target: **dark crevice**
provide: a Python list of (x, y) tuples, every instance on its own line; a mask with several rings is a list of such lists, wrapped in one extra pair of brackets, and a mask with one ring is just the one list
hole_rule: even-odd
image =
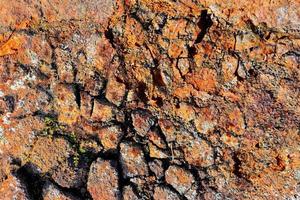
[(144, 30), (147, 31), (151, 30), (150, 29), (151, 24), (152, 26), (152, 20), (143, 21), (143, 18), (142, 20), (140, 16), (139, 18), (139, 13), (142, 14), (144, 14), (142, 9), (136, 8), (138, 9), (134, 9), (130, 14), (131, 17), (139, 22)]
[(95, 100), (93, 96), (91, 100), (91, 106), (90, 115), (91, 117), (94, 111), (94, 102)]
[(110, 43), (113, 47), (115, 47), (114, 42), (114, 37), (112, 29), (107, 29), (104, 33), (104, 34), (107, 40), (108, 39)]
[(242, 173), (240, 171), (241, 165), (242, 163), (237, 154), (235, 153), (233, 156), (234, 163), (233, 172), (238, 178), (244, 178)]
[(197, 50), (195, 46), (190, 47), (188, 48), (188, 52), (189, 58), (193, 58), (197, 53)]
[(203, 39), (206, 34), (211, 26), (213, 25), (213, 20), (212, 22), (211, 15), (207, 13), (209, 12), (206, 10), (204, 10), (201, 12), (200, 19), (197, 25), (198, 25), (201, 30), (197, 37), (195, 41), (195, 44), (200, 43)]
[(29, 197), (32, 200), (42, 200), (43, 198), (42, 194), (43, 188), (43, 186), (45, 182), (40, 174), (36, 173), (31, 165), (32, 164), (27, 164), (23, 166), (16, 171), (16, 175), (25, 186), (27, 190)]
[(246, 22), (252, 31), (254, 33), (260, 37), (262, 39), (264, 39), (264, 35), (265, 35), (264, 31), (259, 27), (254, 25), (254, 24), (251, 20), (247, 20)]
[(138, 84), (137, 90), (137, 94), (140, 99), (144, 102), (146, 103), (149, 100), (146, 93), (147, 89), (147, 87), (145, 83), (141, 82)]
[(4, 99), (8, 108), (9, 112), (11, 112), (12, 113), (15, 109), (15, 98), (12, 96), (8, 95), (4, 97)]
[(75, 100), (77, 104), (79, 109), (80, 109), (81, 105), (81, 99), (80, 90), (81, 92), (80, 85), (78, 84), (74, 84), (74, 88)]
[(32, 68), (28, 65), (23, 64), (21, 63), (16, 64), (19, 66), (17, 67), (19, 67), (23, 70), (25, 74), (28, 74), (30, 72), (30, 68)]
[(197, 192), (200, 193), (203, 188), (201, 186), (201, 180), (198, 173), (198, 169), (195, 167), (191, 166), (190, 171), (193, 175), (194, 176), (197, 187)]

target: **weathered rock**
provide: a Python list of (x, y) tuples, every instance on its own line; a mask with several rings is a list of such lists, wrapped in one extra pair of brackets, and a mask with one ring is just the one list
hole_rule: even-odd
[(82, 141), (79, 145), (79, 149), (80, 147), (81, 151), (87, 152), (95, 155), (99, 153), (103, 148), (95, 141), (93, 140), (89, 141)]
[(157, 186), (157, 188), (156, 186), (154, 190), (154, 194), (153, 196), (154, 200), (179, 200), (180, 198), (177, 194), (166, 187)]
[(22, 184), (19, 179), (11, 175), (9, 175), (8, 178), (1, 183), (0, 186), (1, 199), (5, 200), (18, 199), (26, 200), (30, 199), (27, 192), (25, 185)]
[(76, 82), (80, 84), (84, 89), (84, 91), (88, 92), (91, 96), (98, 96), (103, 87), (103, 80), (98, 72), (93, 69), (92, 68), (85, 65), (79, 65), (77, 69), (76, 78)]
[(61, 163), (65, 162), (72, 152), (72, 150), (70, 144), (65, 140), (60, 138), (40, 137), (35, 143), (30, 153), (28, 161), (34, 165), (37, 169), (38, 170), (44, 173), (45, 173), (54, 168), (59, 166)]
[(201, 69), (193, 74), (189, 74), (188, 83), (192, 84), (197, 90), (208, 92), (214, 92), (216, 89), (217, 85), (216, 74), (215, 70), (210, 69), (206, 68), (201, 68)]
[(215, 109), (213, 108), (204, 108), (200, 110), (196, 118), (195, 119), (195, 124), (196, 128), (200, 133), (207, 134), (211, 133), (214, 129), (217, 123), (218, 116)]
[(119, 143), (121, 139), (124, 134), (121, 128), (120, 127), (115, 125), (116, 126), (112, 126), (101, 128), (98, 133), (98, 137), (100, 141), (104, 148), (104, 150), (116, 150)]
[(123, 192), (122, 195), (124, 200), (136, 200), (140, 199), (138, 197), (134, 192), (132, 187), (130, 186), (126, 186), (123, 188)]
[(106, 87), (106, 91), (105, 95), (106, 99), (117, 106), (120, 106), (125, 96), (126, 88), (124, 84), (119, 82), (118, 83), (116, 79), (110, 78), (108, 82)]
[(150, 141), (154, 143), (154, 144), (160, 148), (164, 149), (165, 147), (166, 149), (166, 145), (161, 136), (158, 132), (158, 130), (153, 130), (155, 131), (149, 131), (148, 133), (148, 137)]
[(194, 108), (190, 105), (186, 103), (180, 103), (178, 107), (178, 108), (175, 109), (175, 113), (177, 117), (178, 116), (183, 120), (186, 122), (188, 122), (195, 118), (195, 115)]
[(166, 158), (169, 156), (161, 150), (156, 146), (151, 143), (148, 144), (149, 152), (149, 156), (152, 158), (159, 158), (161, 159)]
[(93, 99), (92, 98), (88, 93), (83, 91), (84, 92), (80, 92), (80, 100), (81, 98), (80, 107), (80, 112), (82, 116), (88, 119), (91, 117), (93, 106), (92, 108), (92, 103)]
[[(174, 187), (180, 194), (184, 195), (189, 199), (193, 199), (193, 196), (195, 199), (196, 193), (197, 195), (196, 191), (191, 191), (196, 189), (192, 187), (195, 183), (195, 180), (192, 174), (188, 171), (184, 169), (177, 166), (170, 166), (165, 173), (166, 182)], [(192, 194), (189, 193), (192, 192)]]
[(245, 124), (243, 114), (238, 108), (234, 108), (231, 112), (230, 110), (227, 117), (228, 118), (223, 120), (226, 122), (226, 126), (227, 130), (239, 135), (243, 134), (245, 129)]
[(149, 167), (151, 171), (155, 173), (156, 177), (159, 179), (163, 177), (164, 175), (164, 170), (162, 161), (161, 161), (157, 159), (151, 162), (149, 162)]
[(116, 165), (112, 161), (108, 161), (102, 160), (100, 158), (96, 160), (98, 161), (93, 162), (90, 168), (89, 176), (88, 177), (87, 188), (93, 199), (98, 200), (106, 200), (119, 199), (120, 193), (118, 185), (118, 173), (116, 169)]
[(126, 177), (144, 176), (148, 175), (148, 167), (145, 160), (144, 154), (141, 147), (135, 144), (129, 143), (121, 143), (120, 146), (120, 153), (121, 153), (120, 157), (120, 161), (122, 165), (123, 172), (123, 176)]
[(169, 120), (160, 119), (158, 122), (162, 131), (166, 138), (167, 142), (174, 141), (176, 138), (176, 129), (173, 123)]
[(148, 113), (141, 112), (137, 111), (132, 114), (132, 119), (133, 125), (137, 133), (138, 134), (142, 136), (146, 136), (147, 133), (150, 129), (153, 124), (153, 122), (150, 114)]
[(73, 87), (64, 85), (63, 84), (59, 84), (54, 87), (55, 96), (55, 105), (57, 110), (59, 114), (58, 118), (59, 122), (68, 124), (70, 125), (76, 123), (79, 116), (79, 110), (78, 105), (76, 102), (76, 98)]
[(63, 192), (57, 187), (53, 184), (48, 182), (44, 185), (43, 190), (43, 199), (46, 200), (51, 200), (55, 199), (64, 200), (77, 200), (80, 198), (77, 198), (69, 194), (67, 194)]
[(100, 102), (96, 100), (94, 102), (93, 112), (91, 116), (91, 118), (93, 121), (97, 121), (106, 122), (112, 120), (114, 115), (113, 110), (114, 109), (110, 106)]
[[(86, 177), (88, 173), (88, 168), (86, 165), (78, 166), (79, 164), (75, 163), (78, 161), (74, 161), (73, 157), (73, 161), (60, 164), (59, 167), (58, 167), (51, 172), (51, 176), (54, 181), (59, 185), (65, 188), (79, 188), (83, 186), (86, 181)], [(76, 166), (73, 165), (78, 165)]]
[(57, 69), (59, 78), (62, 82), (71, 83), (73, 82), (75, 78), (74, 75), (74, 70), (75, 70), (72, 63), (72, 60), (68, 51), (60, 49), (55, 49), (55, 53)]
[(214, 154), (213, 149), (206, 141), (202, 140), (203, 141), (191, 141), (183, 147), (184, 155), (187, 162), (192, 165), (200, 167), (207, 167), (213, 164), (214, 162)]
[[(160, 0), (92, 0), (86, 1), (74, 0), (48, 1), (44, 0), (16, 1), (0, 0), (0, 71), (0, 184), (4, 185), (8, 199), (12, 199), (13, 193), (21, 195), (32, 192), (31, 187), (26, 191), (22, 184), (25, 177), (17, 169), (28, 162), (36, 175), (46, 181), (50, 178), (58, 188), (52, 188), (50, 194), (59, 194), (58, 198), (69, 199), (69, 195), (63, 192), (68, 188), (80, 191), (80, 198), (88, 198), (90, 193), (100, 199), (120, 198), (159, 199), (294, 199), (299, 197), (299, 135), (300, 113), (299, 82), (300, 78), (299, 63), (299, 18), (299, 1), (255, 1), (189, 0), (180, 1)], [(100, 175), (95, 176), (91, 169), (88, 180), (87, 176), (91, 162), (98, 156), (119, 161), (118, 172), (112, 161), (95, 161), (92, 166)], [(19, 175), (16, 181), (11, 174), (15, 171)], [(92, 184), (88, 184), (90, 192), (86, 191), (87, 180)], [(103, 170), (107, 166), (109, 174)], [(100, 177), (93, 183), (94, 177)], [(57, 198), (49, 195), (49, 199)]]

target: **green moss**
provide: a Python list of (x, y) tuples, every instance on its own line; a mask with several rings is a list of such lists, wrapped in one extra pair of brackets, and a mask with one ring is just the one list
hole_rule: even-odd
[(73, 144), (73, 145), (78, 143), (77, 140), (77, 138), (74, 132), (72, 132), (66, 136), (68, 136), (68, 138), (69, 142)]
[(73, 156), (73, 164), (76, 168), (79, 164), (80, 158), (80, 156), (77, 151)]
[(86, 152), (86, 150), (80, 146), (78, 150), (80, 154), (85, 154)]
[(45, 117), (44, 121), (45, 125), (45, 127), (42, 132), (42, 135), (47, 136), (53, 136), (53, 134), (58, 133), (59, 133), (63, 132), (65, 128), (61, 125), (59, 124), (55, 118), (49, 117)]
[(81, 161), (83, 162), (87, 162), (89, 161), (91, 156), (90, 156), (88, 151), (83, 147), (80, 145), (80, 141), (76, 135), (75, 132), (71, 132), (66, 130), (66, 127), (60, 124), (59, 123), (56, 118), (50, 117), (45, 117), (44, 122), (45, 126), (42, 132), (41, 133), (42, 136), (47, 137), (62, 137), (66, 139), (70, 144), (75, 151), (74, 155), (72, 157), (72, 161), (74, 166), (77, 167)]

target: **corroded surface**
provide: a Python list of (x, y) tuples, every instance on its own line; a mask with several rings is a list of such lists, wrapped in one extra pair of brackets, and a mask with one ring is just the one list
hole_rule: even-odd
[(2, 199), (104, 199), (171, 199), (300, 199), (300, 138), (299, 134), (300, 114), (300, 2), (284, 0), (277, 1), (169, 0), (74, 0), (50, 1), (42, 0), (16, 1), (0, 0), (0, 191)]

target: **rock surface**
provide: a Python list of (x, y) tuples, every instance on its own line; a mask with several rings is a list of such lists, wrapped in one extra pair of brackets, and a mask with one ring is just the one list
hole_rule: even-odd
[(105, 161), (98, 159), (96, 160), (98, 161), (93, 162), (90, 168), (89, 176), (87, 184), (87, 188), (91, 195), (93, 199), (102, 200), (108, 200), (119, 199), (120, 193), (118, 186), (118, 175), (114, 165), (115, 164), (110, 161)]
[(69, 194), (62, 192), (59, 188), (54, 185), (50, 183), (46, 183), (43, 190), (43, 199), (46, 200), (52, 200), (56, 199), (63, 200), (78, 200), (77, 198)]
[(20, 180), (13, 176), (9, 176), (6, 180), (1, 183), (0, 187), (1, 199), (6, 200), (16, 199), (20, 199), (29, 200), (30, 199), (26, 189), (26, 186), (20, 182)]
[(123, 175), (124, 177), (128, 177), (143, 176), (148, 175), (148, 167), (145, 159), (144, 154), (140, 146), (134, 145), (130, 143), (121, 143), (120, 146), (120, 160), (123, 170)]
[(63, 0), (48, 1), (44, 0), (16, 1), (0, 0), (0, 192), (3, 199), (185, 199), (299, 199), (300, 164), (299, 135), (300, 113), (300, 0), (265, 1), (183, 0)]

